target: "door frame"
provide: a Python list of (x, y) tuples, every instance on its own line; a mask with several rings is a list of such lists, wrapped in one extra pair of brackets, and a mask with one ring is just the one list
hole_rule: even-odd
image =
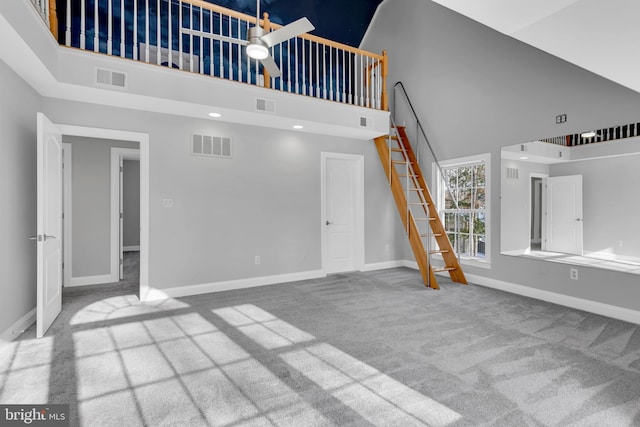
[(63, 124), (55, 124), (62, 131), (62, 135), (139, 142), (140, 160), (140, 267), (139, 296), (140, 300), (145, 300), (149, 293), (149, 217), (150, 200), (149, 153), (149, 134), (145, 133), (125, 131), (121, 130), (89, 127)]
[(110, 247), (111, 259), (111, 272), (116, 271), (119, 280), (123, 280), (123, 243), (122, 216), (123, 211), (122, 200), (123, 195), (122, 192), (122, 172), (121, 168), (123, 160), (140, 160), (140, 149), (131, 148), (111, 147), (110, 174), (110, 218), (111, 230), (110, 237), (111, 243)]
[(326, 274), (327, 252), (326, 226), (325, 224), (327, 220), (326, 203), (327, 190), (326, 185), (326, 174), (327, 160), (331, 159), (344, 160), (352, 161), (352, 166), (356, 168), (356, 176), (354, 192), (356, 199), (355, 207), (354, 242), (354, 267), (356, 271), (360, 271), (364, 268), (365, 260), (365, 248), (364, 233), (365, 225), (364, 202), (364, 155), (349, 154), (329, 152), (321, 152), (321, 221), (320, 225), (321, 237), (321, 267), (323, 274)]

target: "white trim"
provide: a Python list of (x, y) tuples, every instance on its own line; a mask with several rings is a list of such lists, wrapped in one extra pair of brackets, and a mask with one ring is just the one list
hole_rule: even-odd
[(406, 266), (406, 260), (393, 260), (395, 261), (390, 261), (374, 263), (368, 263), (364, 265), (360, 271), (365, 272), (381, 270), (395, 268), (402, 267)]
[(140, 251), (140, 246), (123, 246), (123, 251)]
[(72, 287), (92, 285), (102, 284), (109, 283), (114, 283), (118, 282), (118, 278), (114, 282), (112, 274), (107, 274), (105, 275), (86, 276), (76, 277), (72, 277), (70, 283), (65, 287)]
[(254, 287), (278, 284), (299, 281), (315, 279), (326, 277), (326, 274), (320, 269), (311, 271), (250, 278), (202, 284), (192, 285), (162, 289), (151, 288), (142, 296), (141, 301), (149, 301), (158, 300), (210, 293)]
[(61, 131), (63, 135), (91, 137), (116, 140), (135, 141), (139, 142), (140, 158), (140, 267), (140, 281), (139, 296), (142, 298), (149, 290), (149, 205), (150, 201), (149, 154), (149, 134), (137, 132), (133, 132), (111, 129), (96, 128), (80, 126), (56, 124)]
[(356, 169), (356, 187), (355, 242), (354, 269), (358, 271), (363, 269), (365, 264), (365, 216), (364, 203), (365, 184), (364, 173), (364, 155), (359, 155), (328, 152), (321, 152), (321, 222), (320, 226), (321, 236), (321, 262), (322, 270), (326, 275), (326, 229), (325, 224), (327, 219), (326, 214), (326, 165), (327, 159), (332, 159), (349, 160), (355, 163)]
[(72, 266), (72, 176), (72, 143), (63, 143), (63, 161), (64, 165), (63, 172), (63, 212), (64, 216), (63, 221), (63, 286), (69, 286), (71, 282)]
[(540, 300), (612, 318), (636, 324), (640, 324), (640, 311), (633, 310), (603, 303), (570, 296), (515, 284), (508, 282), (471, 274), (466, 274), (466, 277), (470, 283), (515, 294)]
[(4, 343), (12, 342), (16, 338), (25, 330), (31, 326), (36, 322), (36, 315), (38, 309), (34, 308), (22, 317), (3, 332), (0, 335), (0, 344)]
[[(441, 168), (463, 166), (480, 162), (484, 162), (485, 166), (485, 258), (476, 260), (472, 258), (467, 258), (467, 261), (473, 261), (474, 263), (467, 263), (470, 265), (479, 266), (487, 269), (491, 269), (492, 239), (491, 228), (492, 216), (492, 186), (491, 153), (483, 153), (475, 155), (451, 159), (439, 162)], [(446, 190), (443, 185), (443, 178), (440, 173), (440, 169), (433, 161), (432, 166), (432, 177), (436, 191), (435, 202), (438, 213), (441, 214), (444, 203), (444, 193)], [(461, 256), (461, 263), (464, 263)]]
[(114, 282), (119, 281), (122, 277), (122, 269), (120, 263), (123, 251), (122, 240), (122, 235), (120, 215), (122, 211), (122, 188), (120, 167), (124, 159), (131, 160), (140, 160), (140, 150), (132, 148), (111, 147), (110, 180), (110, 232), (111, 275), (115, 272), (116, 278)]
[[(640, 324), (640, 311), (633, 310), (598, 302), (556, 293), (516, 284), (473, 274), (464, 273), (469, 283), (531, 298), (548, 302), (567, 307), (601, 315), (612, 318), (636, 324)], [(418, 265), (413, 261), (404, 260), (404, 266), (413, 269), (418, 270)], [(448, 273), (445, 272), (435, 273), (440, 276), (444, 276), (448, 277)]]

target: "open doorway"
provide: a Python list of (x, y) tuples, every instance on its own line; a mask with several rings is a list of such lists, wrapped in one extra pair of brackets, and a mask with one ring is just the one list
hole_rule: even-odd
[[(63, 245), (66, 258), (64, 265), (64, 277), (69, 280), (63, 285), (71, 287), (112, 283), (117, 283), (123, 278), (122, 235), (123, 198), (122, 165), (125, 158), (139, 160), (139, 142), (62, 134), (62, 140), (70, 149), (69, 173), (70, 179), (65, 180), (63, 192), (70, 201), (66, 204), (70, 209), (63, 217), (64, 228), (67, 232)], [(138, 171), (137, 187), (137, 212), (139, 224), (140, 184)], [(139, 225), (136, 230), (138, 236), (136, 240), (139, 249)]]
[(117, 283), (126, 276), (135, 276), (135, 292), (140, 297), (146, 295), (148, 287), (148, 194), (149, 188), (148, 165), (148, 135), (132, 132), (65, 125), (58, 125), (62, 132), (65, 148), (69, 149), (67, 160), (69, 167), (65, 169), (65, 189), (64, 242), (64, 285), (73, 287), (94, 284)]
[[(98, 279), (102, 276), (74, 275), (74, 236), (83, 234), (74, 230), (77, 221), (72, 221), (75, 202), (89, 206), (97, 200), (91, 197), (92, 192), (73, 191), (73, 181), (83, 168), (88, 169), (86, 182), (78, 181), (77, 189), (84, 190), (92, 188), (97, 191), (98, 187), (91, 187), (91, 181), (100, 178), (99, 166), (90, 160), (72, 165), (77, 152), (73, 150), (73, 141), (67, 141), (70, 145), (63, 145), (63, 136), (69, 137), (108, 139), (136, 143), (139, 150), (140, 170), (139, 174), (140, 210), (139, 279), (133, 292), (138, 293), (139, 299), (145, 299), (148, 293), (149, 197), (149, 139), (148, 134), (52, 123), (43, 113), (37, 113), (37, 199), (37, 235), (32, 238), (38, 242), (37, 277), (37, 307), (36, 336), (41, 338), (61, 311), (63, 282), (65, 277), (70, 277), (67, 285), (78, 285)], [(90, 214), (82, 218), (78, 224), (90, 237), (105, 232)], [(113, 251), (106, 250), (109, 255), (108, 278), (118, 278), (118, 260)], [(94, 262), (100, 263), (104, 259), (99, 256), (99, 248), (96, 252), (88, 251), (83, 260), (88, 262), (84, 267)], [(110, 159), (108, 155), (106, 169), (108, 178), (106, 187), (109, 192), (110, 168)], [(111, 210), (107, 207), (107, 234), (112, 234), (109, 224)], [(84, 244), (93, 245), (92, 239), (85, 239)], [(66, 158), (68, 172), (63, 171)], [(111, 249), (113, 239), (107, 239)], [(106, 197), (108, 207), (110, 203), (110, 197)], [(69, 269), (70, 275), (65, 273), (64, 269)], [(114, 269), (113, 257), (116, 261)]]
[(543, 231), (542, 227), (543, 203), (543, 176), (532, 175), (530, 178), (530, 250), (541, 250), (542, 246), (542, 237)]

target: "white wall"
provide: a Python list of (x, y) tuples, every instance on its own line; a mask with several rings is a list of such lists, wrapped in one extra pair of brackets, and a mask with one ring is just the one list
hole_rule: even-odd
[(640, 198), (637, 193), (640, 186), (640, 154), (580, 161), (550, 166), (551, 176), (583, 175), (583, 219), (584, 249), (586, 255), (595, 251), (605, 255), (615, 255), (640, 260), (640, 226), (637, 221), (640, 210)]
[(2, 153), (0, 157), (0, 237), (0, 325), (0, 334), (36, 307), (36, 242), (26, 239), (31, 235), (36, 235), (36, 114), (41, 108), (42, 98), (4, 63), (0, 59), (0, 124)]
[(72, 143), (72, 274), (72, 278), (77, 278), (109, 275), (111, 266), (110, 241), (111, 218), (110, 203), (111, 192), (110, 181), (111, 147), (138, 148), (138, 142), (119, 141), (63, 135), (63, 142)]
[[(240, 279), (320, 270), (321, 266), (320, 155), (322, 151), (363, 154), (365, 158), (365, 263), (376, 263), (402, 259), (403, 233), (398, 232), (397, 213), (373, 142), (224, 123), (219, 121), (195, 119), (56, 100), (47, 98), (44, 102), (46, 112), (57, 123), (143, 132), (150, 134), (150, 211), (149, 286), (162, 289)], [(194, 156), (189, 154), (189, 137), (193, 133), (230, 137), (233, 141), (233, 159)], [(162, 199), (173, 198), (173, 208), (162, 208)], [(253, 264), (255, 255), (261, 255), (261, 265)]]
[[(362, 45), (364, 49), (375, 51), (386, 49), (390, 57), (389, 80), (390, 89), (398, 81), (403, 81), (410, 92), (414, 105), (439, 157), (443, 160), (483, 153), (491, 153), (492, 159), (492, 220), (492, 265), (490, 270), (466, 267), (465, 272), (490, 279), (519, 284), (536, 290), (553, 292), (640, 311), (640, 289), (637, 285), (637, 276), (580, 267), (580, 281), (569, 280), (569, 266), (540, 261), (500, 255), (500, 180), (501, 176), (500, 151), (502, 146), (617, 124), (637, 121), (640, 102), (639, 94), (501, 34), (432, 2), (423, 0), (385, 0), (378, 9)], [(555, 125), (555, 115), (567, 113), (568, 121), (562, 125)]]

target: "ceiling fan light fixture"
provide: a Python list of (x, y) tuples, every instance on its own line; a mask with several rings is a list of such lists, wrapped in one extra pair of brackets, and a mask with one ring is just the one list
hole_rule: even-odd
[(265, 46), (261, 44), (249, 44), (246, 48), (246, 52), (248, 56), (254, 59), (259, 60), (263, 60), (269, 56), (269, 49)]

